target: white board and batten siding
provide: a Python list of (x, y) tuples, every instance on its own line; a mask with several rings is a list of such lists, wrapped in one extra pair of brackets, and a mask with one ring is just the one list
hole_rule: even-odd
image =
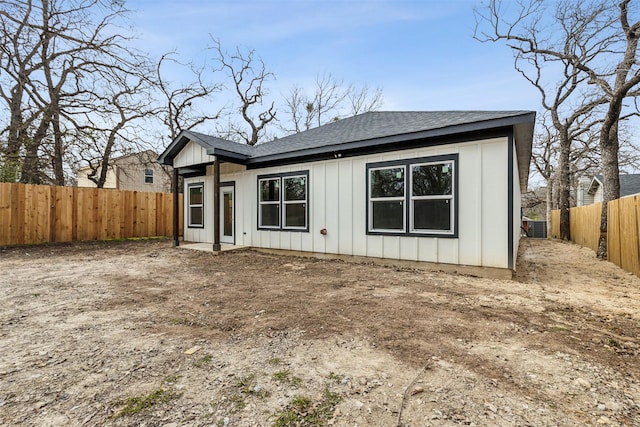
[[(221, 181), (235, 181), (236, 244), (256, 247), (363, 256), (487, 267), (508, 268), (508, 138), (502, 137), (492, 139), (386, 153), (226, 173), (221, 167)], [(368, 163), (444, 155), (458, 153), (458, 238), (367, 235), (367, 207), (366, 167)], [(257, 177), (264, 174), (292, 172), (309, 170), (309, 232), (257, 230)], [(210, 166), (205, 177), (205, 229), (193, 230), (185, 226), (185, 240), (213, 242), (213, 221), (211, 208), (213, 180)], [(513, 221), (518, 222), (519, 215), (519, 196), (514, 199), (514, 211), (518, 209)], [(185, 179), (185, 192), (189, 182), (203, 182), (203, 177)], [(514, 193), (519, 193), (516, 169)], [(321, 228), (327, 230), (326, 236), (320, 233)]]
[(206, 148), (190, 140), (185, 147), (177, 154), (173, 161), (173, 167), (176, 168), (186, 167), (194, 165), (210, 163), (215, 160), (215, 156), (209, 155), (208, 156)]

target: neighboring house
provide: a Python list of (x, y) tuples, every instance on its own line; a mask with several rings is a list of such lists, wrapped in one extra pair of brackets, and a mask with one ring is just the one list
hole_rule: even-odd
[[(159, 155), (151, 150), (141, 152), (123, 156), (112, 159), (109, 163), (105, 183), (103, 188), (110, 188), (124, 190), (159, 192), (171, 192), (171, 180), (172, 172), (171, 167), (159, 164), (157, 160)], [(88, 166), (77, 170), (77, 187), (96, 187), (95, 183), (88, 178), (93, 171)], [(99, 167), (96, 174), (100, 173)]]
[[(602, 202), (603, 198), (603, 182), (604, 180), (602, 175), (597, 175), (592, 178), (583, 178), (579, 181), (576, 198), (576, 206), (583, 206), (595, 203)], [(620, 186), (620, 197), (624, 197), (640, 193), (640, 174), (619, 174)]]
[(441, 112), (370, 112), (252, 147), (190, 131), (183, 131), (158, 158), (160, 163), (174, 166), (176, 175), (184, 176), (184, 241), (212, 243), (215, 251), (224, 243), (264, 248), (420, 261), (514, 270), (521, 227), (521, 193), (527, 189), (535, 113), (530, 111), (445, 111)]

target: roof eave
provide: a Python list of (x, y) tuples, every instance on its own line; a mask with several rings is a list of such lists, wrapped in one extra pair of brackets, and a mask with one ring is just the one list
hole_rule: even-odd
[(207, 154), (215, 156), (220, 159), (226, 161), (233, 163), (242, 164), (246, 164), (250, 157), (247, 155), (216, 147), (207, 149)]
[(166, 165), (173, 166), (173, 160), (177, 155), (192, 138), (189, 131), (183, 129), (180, 133), (158, 157), (158, 163)]
[[(247, 164), (256, 166), (263, 163), (294, 161), (302, 157), (311, 157), (357, 150), (369, 147), (374, 149), (383, 146), (403, 142), (434, 139), (441, 137), (469, 134), (475, 132), (488, 131), (494, 129), (518, 126), (520, 136), (518, 140), (522, 139), (521, 146), (517, 149), (519, 170), (521, 168), (526, 169), (526, 178), (524, 178), (524, 186), (525, 190), (527, 185), (533, 133), (533, 129), (535, 118), (535, 111), (521, 115), (457, 125), (411, 133), (395, 135), (377, 138), (333, 144), (315, 148), (308, 148), (275, 154), (251, 157), (247, 160)], [(521, 178), (521, 188), (523, 183), (523, 179)]]

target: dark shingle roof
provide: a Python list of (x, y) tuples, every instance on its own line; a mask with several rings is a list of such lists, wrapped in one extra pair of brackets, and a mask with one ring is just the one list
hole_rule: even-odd
[[(531, 111), (407, 111), (403, 112), (370, 112), (337, 121), (312, 129), (254, 146), (237, 143), (192, 131), (183, 131), (158, 158), (160, 163), (173, 165), (173, 160), (189, 141), (194, 141), (204, 147), (209, 155), (213, 155), (222, 160), (243, 164), (249, 167), (260, 167), (277, 164), (288, 164), (304, 161), (331, 158), (335, 155), (358, 155), (379, 151), (391, 151), (410, 148), (411, 144), (419, 145), (442, 144), (460, 141), (454, 135), (508, 128), (513, 129), (516, 142), (516, 151), (521, 190), (526, 190), (529, 169), (535, 112)], [(450, 141), (437, 140), (443, 137), (452, 137)]]
[(422, 111), (420, 112), (370, 112), (344, 119), (276, 140), (256, 145), (253, 157), (257, 157), (321, 147), (338, 145), (355, 142), (361, 142), (386, 137), (401, 136), (405, 139), (407, 135), (428, 131), (434, 131), (461, 125), (466, 125), (510, 117), (514, 117), (529, 113), (529, 111)]
[[(619, 174), (620, 186), (620, 197), (623, 197), (635, 194), (640, 193), (640, 174)], [(604, 180), (602, 175), (596, 175), (597, 182), (598, 186), (602, 184)], [(593, 193), (595, 193), (596, 187), (595, 188), (592, 181), (591, 187), (593, 187)]]

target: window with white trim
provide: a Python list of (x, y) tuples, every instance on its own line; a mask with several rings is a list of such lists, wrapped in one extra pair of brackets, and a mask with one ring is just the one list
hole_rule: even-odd
[(144, 183), (147, 184), (153, 184), (154, 180), (154, 170), (152, 169), (145, 168), (144, 171)]
[(369, 193), (370, 227), (370, 231), (405, 231), (405, 166), (394, 167), (373, 168), (369, 170)]
[(258, 229), (271, 229), (295, 231), (309, 231), (309, 212), (308, 171), (258, 176), (258, 190), (259, 194), (258, 207)]
[(367, 192), (368, 214), (367, 233), (372, 234), (411, 235), (457, 237), (457, 154), (367, 164), (367, 176), (368, 188)]
[(189, 184), (188, 189), (188, 227), (197, 228), (204, 228), (204, 183), (196, 183), (194, 184)]
[(259, 179), (259, 228), (280, 228), (280, 177), (274, 178)]
[(298, 176), (283, 177), (283, 212), (284, 228), (288, 228), (307, 229), (307, 175)]

